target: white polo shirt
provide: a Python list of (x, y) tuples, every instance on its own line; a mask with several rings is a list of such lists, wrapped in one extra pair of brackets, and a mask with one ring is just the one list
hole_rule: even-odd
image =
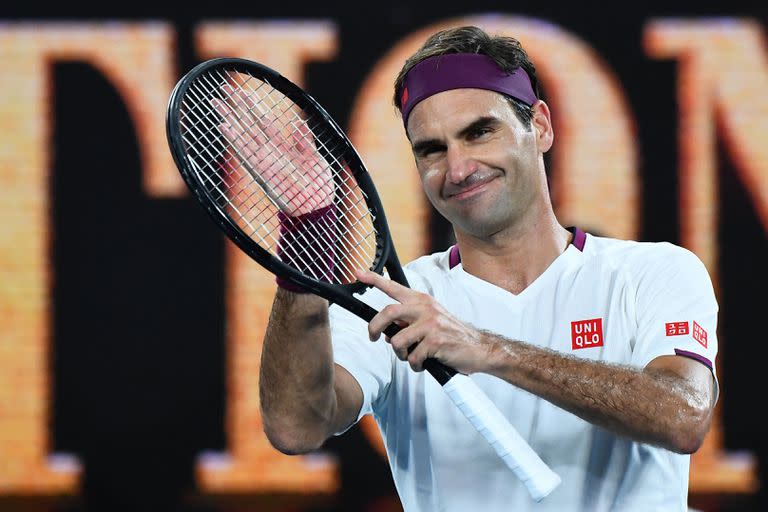
[[(589, 423), (547, 401), (495, 377), (478, 373), (471, 376), (539, 455), (562, 479), (562, 484), (540, 503), (534, 502), (520, 482), (446, 396), (440, 385), (426, 372), (413, 372), (408, 364), (397, 359), (391, 347), (383, 340), (368, 342), (366, 323), (334, 305), (330, 310), (335, 361), (357, 378), (365, 398), (359, 415), (373, 414), (381, 430), (396, 486), (406, 512), (423, 511), (482, 512), (536, 510), (559, 511), (686, 511), (690, 457), (624, 438)], [(658, 356), (675, 354), (696, 359), (715, 372), (717, 304), (706, 268), (692, 252), (668, 243), (643, 243), (590, 236), (576, 230), (574, 243), (549, 266), (546, 271), (520, 294), (514, 295), (464, 271), (455, 249), (419, 258), (405, 267), (412, 288), (431, 294), (454, 316), (479, 328), (577, 357), (642, 368)], [(393, 301), (377, 290), (368, 290), (362, 299), (378, 309)]]

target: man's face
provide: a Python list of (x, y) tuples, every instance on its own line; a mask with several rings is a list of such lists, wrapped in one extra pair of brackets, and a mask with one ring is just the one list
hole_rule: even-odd
[(550, 146), (543, 147), (537, 127), (526, 126), (517, 117), (512, 107), (504, 97), (496, 92), (478, 89), (455, 89), (436, 94), (422, 101), (412, 110), (407, 126), (417, 166), (426, 194), (436, 209), (459, 229), (476, 237), (488, 237), (514, 225), (525, 213), (542, 192), (543, 167), (541, 156)]

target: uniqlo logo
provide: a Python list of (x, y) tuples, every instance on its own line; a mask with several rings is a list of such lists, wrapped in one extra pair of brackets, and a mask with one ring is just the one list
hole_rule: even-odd
[(694, 321), (693, 324), (693, 331), (692, 335), (695, 340), (700, 343), (703, 347), (707, 348), (707, 332), (698, 323)]
[(572, 346), (572, 350), (603, 346), (603, 335), (602, 318), (577, 321), (571, 322)]
[(685, 335), (689, 334), (689, 322), (674, 322), (665, 324), (666, 330), (666, 336), (672, 336)]

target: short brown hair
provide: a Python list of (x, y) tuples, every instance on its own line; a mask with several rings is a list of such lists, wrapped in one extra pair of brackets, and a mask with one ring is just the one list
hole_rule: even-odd
[[(454, 53), (473, 53), (486, 55), (495, 61), (502, 70), (509, 72), (521, 67), (528, 75), (535, 94), (539, 98), (539, 89), (534, 65), (518, 40), (512, 37), (504, 36), (492, 36), (476, 26), (464, 26), (440, 31), (432, 35), (406, 62), (395, 80), (393, 101), (398, 110), (401, 111), (400, 99), (406, 75), (415, 65), (430, 57)], [(505, 95), (520, 120), (526, 124), (530, 124), (532, 113), (530, 106), (514, 98)]]

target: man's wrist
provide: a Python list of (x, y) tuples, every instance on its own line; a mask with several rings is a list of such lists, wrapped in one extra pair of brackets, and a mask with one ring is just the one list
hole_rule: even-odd
[[(287, 264), (295, 268), (304, 274), (321, 281), (332, 282), (335, 263), (334, 258), (334, 253), (336, 242), (336, 226), (337, 212), (335, 204), (331, 205), (294, 217), (278, 211), (278, 217), (280, 224), (280, 240), (278, 246), (278, 257)], [(295, 293), (307, 293), (304, 288), (284, 278), (278, 276), (275, 281), (280, 287)]]
[(521, 343), (513, 340), (508, 339), (490, 331), (480, 330), (481, 342), (487, 349), (488, 356), (487, 356), (485, 373), (496, 376), (500, 376), (508, 372), (519, 358), (518, 350)]

